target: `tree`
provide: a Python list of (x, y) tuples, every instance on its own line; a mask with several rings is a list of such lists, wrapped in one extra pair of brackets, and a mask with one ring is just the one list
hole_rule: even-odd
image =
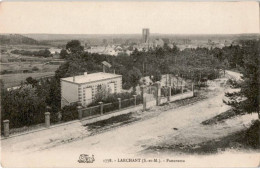
[(244, 110), (245, 111), (249, 113), (257, 112), (258, 114), (259, 120), (260, 118), (260, 67), (260, 54), (259, 50), (260, 44), (259, 40), (257, 41), (249, 41), (244, 44), (243, 45), (243, 49), (244, 53), (243, 60), (244, 64), (242, 68), (243, 79), (244, 81), (241, 87), (241, 91), (240, 91), (242, 96), (246, 97), (246, 101), (243, 101), (242, 106)]
[(64, 49), (62, 49), (60, 53), (60, 58), (65, 59), (67, 58), (68, 54), (66, 50)]
[(153, 72), (151, 76), (150, 76), (153, 82), (160, 81), (162, 77), (162, 75), (160, 71), (159, 70), (155, 70), (157, 71)]
[(16, 90), (9, 90), (11, 91), (3, 90), (1, 93), (1, 122), (6, 119), (10, 120), (10, 126), (11, 128), (16, 127), (21, 127), (26, 125), (27, 126), (44, 122), (44, 114), (46, 106), (46, 105), (43, 98), (37, 96), (35, 92), (35, 88), (23, 87), (20, 88)]
[(142, 75), (140, 70), (138, 68), (134, 67), (133, 68), (133, 69), (128, 72), (128, 81), (132, 86), (134, 91), (136, 90), (136, 86), (137, 86)]
[(84, 47), (82, 46), (81, 45), (80, 41), (78, 40), (73, 40), (69, 41), (66, 45), (66, 50), (68, 50), (68, 52), (73, 53), (79, 53), (84, 51)]
[(54, 112), (58, 112), (60, 108), (61, 104), (61, 91), (59, 78), (57, 81), (57, 79), (53, 79), (50, 83), (49, 88), (50, 86), (49, 91), (49, 93), (47, 99), (46, 97), (46, 102), (51, 108), (53, 113)]
[[(241, 84), (241, 89), (239, 93), (227, 93), (226, 96), (233, 100), (231, 104), (230, 104), (234, 109), (238, 111), (250, 113), (257, 112), (258, 114), (259, 120), (260, 118), (260, 76), (260, 55), (259, 50), (260, 44), (258, 39), (258, 41), (254, 40), (249, 40), (247, 41), (242, 43), (243, 59), (243, 63), (242, 67), (241, 72), (243, 75), (243, 81)], [(240, 99), (245, 99), (243, 100), (238, 100)]]
[(38, 81), (37, 80), (32, 78), (33, 77), (27, 77), (26, 79), (26, 83), (32, 85), (32, 87), (35, 87), (38, 83)]

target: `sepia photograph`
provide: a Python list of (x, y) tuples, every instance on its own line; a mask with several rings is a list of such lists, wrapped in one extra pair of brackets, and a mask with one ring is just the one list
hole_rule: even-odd
[(3, 168), (212, 168), (260, 168), (260, 5), (259, 1), (161, 1), (157, 0), (113, 1), (61, 1), (0, 1), (0, 81), (1, 135), (0, 144), (1, 156), (0, 163)]

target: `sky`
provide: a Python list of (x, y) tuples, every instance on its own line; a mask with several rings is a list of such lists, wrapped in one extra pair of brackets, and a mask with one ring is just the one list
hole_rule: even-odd
[(0, 2), (0, 33), (26, 33), (71, 34), (132, 34), (141, 33), (142, 28), (150, 28), (150, 33), (173, 34), (229, 34), (252, 33), (259, 33), (259, 4), (256, 2), (153, 2), (132, 2), (127, 1), (123, 2)]

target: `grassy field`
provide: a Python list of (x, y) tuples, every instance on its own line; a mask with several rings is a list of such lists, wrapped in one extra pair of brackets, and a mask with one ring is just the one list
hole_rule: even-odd
[(9, 87), (17, 86), (28, 77), (37, 78), (46, 76), (50, 75), (54, 75), (54, 72), (44, 72), (40, 73), (24, 73), (10, 74), (0, 75), (0, 77), (4, 82), (4, 86), (8, 88)]
[(50, 75), (54, 75), (55, 72), (61, 64), (62, 62), (60, 60), (58, 55), (51, 57), (46, 58), (44, 57), (29, 56), (19, 55), (11, 53), (12, 50), (18, 49), (23, 50), (36, 51), (44, 49), (55, 48), (55, 46), (51, 45), (7, 45), (5, 46), (0, 46), (1, 51), (0, 60), (0, 77), (4, 82), (5, 87), (8, 87), (6, 88), (17, 86), (28, 77), (38, 78)]

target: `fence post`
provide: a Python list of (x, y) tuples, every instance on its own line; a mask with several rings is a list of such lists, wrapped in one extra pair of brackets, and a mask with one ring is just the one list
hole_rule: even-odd
[(136, 99), (137, 95), (133, 95), (134, 97), (134, 105), (136, 108), (137, 103)]
[(83, 116), (82, 113), (83, 115), (82, 106), (77, 106), (78, 114), (78, 119), (81, 120)]
[(49, 128), (50, 126), (50, 112), (45, 112), (45, 127)]
[(146, 109), (146, 96), (144, 94), (143, 99), (143, 111), (147, 110)]
[(167, 101), (170, 102), (171, 100), (171, 86), (168, 86), (168, 92)]
[(9, 132), (10, 134), (9, 129), (9, 120), (5, 120), (3, 121), (4, 125), (4, 135), (5, 137), (9, 137)]
[(118, 98), (119, 106), (119, 111), (121, 108), (121, 98)]
[(192, 81), (192, 93), (194, 97), (194, 86)]
[(181, 85), (181, 92), (183, 95), (183, 85)]
[(100, 106), (100, 113), (102, 116), (103, 112), (103, 102), (99, 102)]
[(146, 86), (145, 85), (141, 85), (141, 94), (143, 98), (144, 96), (145, 92), (146, 88), (145, 90)]
[(161, 102), (161, 84), (158, 80), (157, 82), (157, 92), (156, 101), (156, 105), (159, 106)]

